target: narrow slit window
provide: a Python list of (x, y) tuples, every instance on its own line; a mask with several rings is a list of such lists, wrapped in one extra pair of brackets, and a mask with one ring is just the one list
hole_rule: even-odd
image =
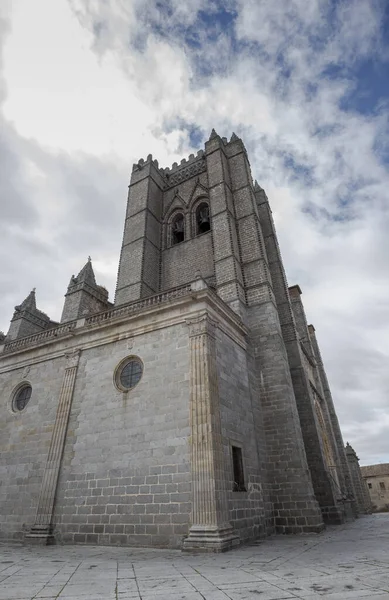
[(233, 486), (233, 491), (240, 492), (246, 490), (244, 479), (244, 475), (242, 453), (242, 449), (239, 447), (232, 446), (233, 475), (234, 479)]
[(174, 245), (183, 242), (185, 238), (185, 234), (184, 217), (182, 214), (178, 214), (174, 219), (172, 223), (172, 245)]
[(380, 488), (381, 490), (385, 490), (386, 488), (386, 487), (384, 482), (380, 482)]
[(371, 489), (372, 489), (372, 484), (370, 483), (368, 483), (368, 488)]

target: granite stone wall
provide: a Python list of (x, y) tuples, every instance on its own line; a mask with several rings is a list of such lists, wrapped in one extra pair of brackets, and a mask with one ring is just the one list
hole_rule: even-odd
[(202, 277), (206, 279), (214, 276), (214, 268), (212, 238), (212, 230), (199, 236), (168, 248), (162, 252), (162, 290), (167, 290), (174, 287), (193, 281), (196, 277), (197, 272), (200, 272)]
[[(225, 465), (227, 470), (226, 477), (228, 484), (227, 491), (230, 522), (238, 533), (242, 542), (264, 536), (266, 532), (266, 521), (265, 508), (267, 499), (266, 484), (266, 473), (263, 468), (265, 448), (263, 443), (264, 437), (263, 427), (258, 427), (256, 420), (253, 394), (254, 390), (250, 389), (249, 368), (247, 351), (239, 345), (222, 331), (218, 329), (217, 336), (217, 361), (222, 427), (222, 433), (224, 444)], [(245, 491), (234, 491), (234, 487), (232, 455), (232, 445), (241, 448), (243, 460)], [(259, 453), (263, 457), (261, 462)]]
[[(135, 338), (131, 348), (123, 341), (83, 351), (80, 359), (55, 509), (55, 528), (58, 539), (66, 542), (174, 547), (180, 547), (183, 536), (187, 535), (191, 504), (190, 485), (188, 381), (189, 377), (187, 326), (183, 324), (148, 333)], [(126, 393), (118, 391), (113, 385), (113, 373), (119, 362), (128, 355), (138, 355), (144, 363), (144, 371), (141, 381), (134, 389)]]
[[(34, 522), (41, 486), (42, 479), (56, 414), (58, 396), (60, 392), (64, 367), (64, 356), (48, 361), (40, 362), (29, 367), (10, 368), (0, 373), (0, 395), (1, 407), (0, 432), (0, 540), (21, 540)], [(15, 389), (23, 382), (31, 384), (32, 390), (30, 401), (22, 412), (13, 412), (11, 406)]]

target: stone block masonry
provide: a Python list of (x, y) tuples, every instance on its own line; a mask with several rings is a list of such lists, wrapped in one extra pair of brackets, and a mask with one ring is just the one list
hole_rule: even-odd
[[(90, 259), (68, 285), (60, 326), (36, 308), (34, 291), (16, 308), (8, 334), (0, 339), (0, 397), (3, 414), (0, 420), (0, 539), (7, 540), (181, 548), (189, 551), (220, 552), (270, 533), (321, 532), (326, 523), (339, 523), (357, 512), (355, 474), (347, 460), (335, 408), (313, 327), (307, 325), (298, 285), (289, 289), (267, 195), (252, 177), (247, 151), (241, 139), (233, 134), (228, 142), (213, 130), (203, 149), (169, 168), (161, 168), (151, 155), (132, 166), (114, 304), (109, 302), (107, 290), (97, 284)], [(18, 406), (17, 397), (22, 388), (30, 395), (26, 407)]]

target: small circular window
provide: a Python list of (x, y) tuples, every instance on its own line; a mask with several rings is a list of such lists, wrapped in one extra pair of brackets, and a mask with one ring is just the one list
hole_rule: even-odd
[(115, 375), (115, 381), (116, 387), (122, 391), (127, 391), (133, 388), (137, 385), (141, 378), (143, 373), (143, 364), (141, 360), (137, 357), (130, 357), (125, 359), (121, 362), (116, 370)]
[(13, 400), (13, 411), (18, 412), (23, 411), (28, 403), (31, 397), (32, 389), (29, 384), (25, 384), (17, 390)]

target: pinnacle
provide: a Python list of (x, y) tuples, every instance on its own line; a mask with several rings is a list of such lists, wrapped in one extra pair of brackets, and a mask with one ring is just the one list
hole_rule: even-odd
[(255, 180), (254, 185), (254, 190), (256, 191), (260, 191), (262, 189), (259, 185), (257, 181), (258, 180)]
[(91, 260), (91, 259), (90, 255), (86, 263), (79, 273), (76, 278), (78, 283), (83, 282), (85, 282), (91, 285), (96, 286), (96, 282), (94, 273)]
[(219, 137), (214, 128), (213, 128), (210, 135), (209, 140), (211, 140), (215, 138)]
[(238, 136), (234, 133), (236, 132), (233, 132), (230, 139), (230, 142), (233, 142), (239, 140)]
[(33, 288), (29, 294), (21, 304), (17, 307), (14, 307), (20, 310), (30, 309), (36, 310), (36, 305), (35, 288)]

